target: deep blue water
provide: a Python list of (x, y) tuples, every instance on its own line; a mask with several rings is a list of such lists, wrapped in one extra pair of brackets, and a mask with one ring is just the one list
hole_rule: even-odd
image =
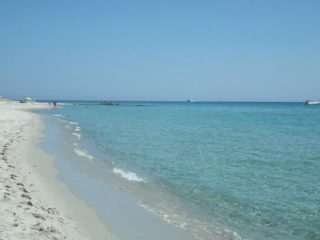
[[(213, 235), (225, 239), (320, 239), (320, 106), (308, 106), (301, 103), (196, 103), (162, 102), (122, 102), (117, 106), (103, 106), (93, 102), (70, 102), (74, 104), (52, 110), (48, 113), (66, 121), (75, 139), (75, 153), (92, 162), (98, 161), (106, 162), (115, 175), (125, 179), (129, 184), (134, 182), (134, 192), (144, 197), (145, 207), (172, 223), (183, 228), (202, 239), (212, 239)], [(80, 142), (88, 142), (95, 147), (85, 146)]]

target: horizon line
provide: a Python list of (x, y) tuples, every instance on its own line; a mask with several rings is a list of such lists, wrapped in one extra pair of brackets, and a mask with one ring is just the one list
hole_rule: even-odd
[[(188, 102), (187, 100), (118, 100), (112, 99), (108, 100), (102, 99), (96, 99), (92, 100), (84, 99), (35, 99), (35, 101), (80, 101), (95, 102), (99, 101), (112, 102), (184, 102), (188, 103)], [(254, 101), (234, 100), (202, 100), (196, 101), (198, 100), (192, 100), (194, 101), (189, 103), (237, 103), (302, 103), (306, 101)]]

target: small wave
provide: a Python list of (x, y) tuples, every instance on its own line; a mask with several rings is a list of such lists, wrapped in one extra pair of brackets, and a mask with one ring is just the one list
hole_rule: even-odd
[(81, 139), (81, 134), (77, 133), (73, 133), (71, 134), (75, 136), (79, 139)]
[(84, 157), (91, 160), (93, 159), (93, 156), (91, 155), (85, 150), (77, 148), (74, 148), (73, 150), (75, 154), (77, 154), (79, 156)]
[(141, 182), (145, 181), (144, 180), (144, 179), (138, 176), (134, 173), (133, 172), (125, 171), (121, 169), (117, 168), (113, 168), (113, 173), (120, 175), (121, 177), (130, 181)]
[(68, 123), (75, 125), (77, 125), (79, 123), (71, 121)]
[(59, 117), (64, 117), (60, 114), (55, 114), (52, 116)]
[(73, 146), (77, 146), (79, 144), (75, 142), (74, 141)]
[(77, 126), (75, 129), (75, 131), (81, 131), (80, 127)]

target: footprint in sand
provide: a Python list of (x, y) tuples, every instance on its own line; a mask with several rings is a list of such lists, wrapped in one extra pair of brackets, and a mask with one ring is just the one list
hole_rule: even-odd
[(28, 202), (20, 202), (20, 204), (25, 204), (29, 206), (34, 206), (32, 202), (30, 201), (26, 201)]
[(11, 199), (6, 195), (4, 195), (3, 198), (4, 201), (9, 201)]
[(30, 196), (26, 194), (22, 194), (21, 197), (25, 198), (30, 200), (32, 198)]
[(46, 217), (41, 214), (37, 213), (32, 213), (32, 215), (36, 218), (44, 220), (46, 220)]
[[(10, 174), (11, 179), (16, 180), (17, 176), (14, 174)], [(17, 185), (18, 185), (18, 184), (17, 183)]]

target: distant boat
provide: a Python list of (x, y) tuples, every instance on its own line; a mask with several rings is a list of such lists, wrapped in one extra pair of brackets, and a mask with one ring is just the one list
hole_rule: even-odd
[(191, 103), (195, 101), (193, 99), (189, 99), (185, 101), (189, 103)]
[(115, 103), (107, 101), (104, 101), (99, 103), (101, 105), (111, 106), (115, 106), (119, 105), (119, 103)]
[(313, 105), (320, 104), (320, 102), (311, 100), (307, 100), (306, 99), (305, 104), (309, 105)]

